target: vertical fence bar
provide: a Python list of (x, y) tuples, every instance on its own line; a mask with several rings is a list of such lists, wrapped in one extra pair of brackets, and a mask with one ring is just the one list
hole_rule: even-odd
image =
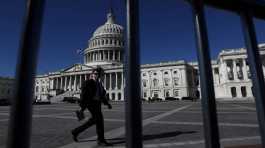
[(127, 14), (127, 39), (128, 43), (126, 52), (125, 73), (126, 84), (125, 89), (126, 116), (126, 148), (142, 148), (142, 125), (141, 104), (140, 81), (139, 50), (139, 0), (126, 0)]
[(216, 110), (215, 97), (213, 82), (212, 71), (210, 55), (209, 50), (209, 46), (207, 32), (206, 24), (204, 16), (203, 0), (191, 0), (191, 2), (193, 9), (193, 13), (195, 29), (195, 32), (197, 40), (197, 44), (199, 67), (200, 76), (201, 88), (202, 100), (201, 98), (203, 117), (204, 126), (205, 144), (206, 148), (218, 148), (220, 147), (219, 138), (219, 134), (217, 118)]
[(252, 17), (250, 13), (246, 8), (241, 14), (242, 27), (246, 46), (247, 50), (248, 59), (251, 73), (251, 78), (253, 86), (253, 94), (255, 98), (257, 113), (259, 124), (261, 139), (263, 147), (264, 148), (265, 148), (265, 90), (264, 79), (261, 62), (260, 63), (259, 50), (257, 44), (255, 29)]
[(35, 73), (39, 42), (42, 20), (44, 4), (44, 0), (27, 0), (27, 10), (24, 22), (23, 31), (21, 36), (16, 74), (16, 87), (15, 92), (10, 111), (10, 119), (9, 124), (8, 135), (7, 148), (30, 148), (31, 127), (32, 115), (33, 86)]

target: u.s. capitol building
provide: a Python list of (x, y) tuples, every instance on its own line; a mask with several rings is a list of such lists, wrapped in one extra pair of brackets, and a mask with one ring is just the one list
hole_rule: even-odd
[[(105, 72), (103, 80), (106, 89), (110, 99), (113, 100), (124, 100), (124, 93), (125, 81), (123, 72), (124, 36), (124, 31), (123, 27), (115, 23), (114, 17), (112, 13), (108, 13), (106, 23), (96, 29), (88, 43), (88, 47), (83, 51), (84, 59), (84, 64), (75, 64), (62, 70), (42, 75), (37, 76), (35, 80), (35, 87), (34, 94), (36, 99), (43, 101), (49, 100), (53, 102), (60, 101), (63, 97), (72, 96), (79, 96), (82, 81), (88, 79), (92, 69), (98, 65), (104, 68)], [(146, 99), (154, 97), (165, 99), (167, 97), (173, 97), (181, 99), (184, 97), (191, 97), (195, 98), (200, 96), (200, 89), (198, 65), (197, 62), (188, 62), (181, 60), (183, 61), (176, 61), (153, 64), (147, 64), (141, 65), (141, 86), (142, 98)], [(240, 49), (222, 50), (219, 54), (217, 60), (212, 60), (212, 65), (215, 93), (217, 99), (235, 100), (244, 99), (253, 99), (251, 78), (247, 59), (246, 50), (242, 48)], [(263, 71), (265, 71), (265, 44), (259, 45)]]

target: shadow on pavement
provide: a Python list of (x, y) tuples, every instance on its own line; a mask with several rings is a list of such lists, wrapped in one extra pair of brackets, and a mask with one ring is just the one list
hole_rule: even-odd
[[(150, 140), (159, 139), (173, 137), (185, 134), (192, 134), (197, 132), (195, 131), (188, 131), (184, 132), (180, 131), (176, 131), (172, 132), (169, 132), (154, 134), (147, 135), (143, 135), (143, 141)], [(124, 137), (122, 138), (115, 138), (107, 139), (109, 142), (110, 143), (114, 145), (125, 143), (125, 139)], [(93, 141), (97, 141), (95, 140), (81, 140), (78, 142), (84, 142)]]

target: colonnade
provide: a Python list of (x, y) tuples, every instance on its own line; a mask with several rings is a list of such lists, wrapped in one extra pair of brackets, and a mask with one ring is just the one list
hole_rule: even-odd
[[(250, 76), (249, 69), (248, 65), (246, 61), (246, 58), (236, 58), (238, 59), (233, 59), (225, 60), (226, 64), (227, 71), (228, 77), (229, 80), (229, 74), (230, 76), (231, 77), (230, 80), (245, 80), (249, 79)], [(231, 66), (230, 64), (229, 66), (228, 62), (232, 62)]]
[[(89, 78), (89, 74), (76, 74), (74, 75), (65, 75), (57, 76), (50, 78), (50, 88), (54, 90), (54, 89), (68, 91), (74, 91), (79, 92), (83, 81)], [(107, 91), (107, 92), (110, 96), (110, 98), (115, 99), (124, 97), (123, 96), (124, 80), (123, 72), (112, 72), (108, 73), (105, 73), (102, 79), (103, 84)], [(114, 98), (113, 98), (113, 94), (115, 95)]]
[(95, 61), (122, 61), (121, 52), (120, 50), (101, 50), (97, 51), (93, 51), (86, 53), (86, 56), (85, 54), (84, 59), (85, 63), (87, 63)]

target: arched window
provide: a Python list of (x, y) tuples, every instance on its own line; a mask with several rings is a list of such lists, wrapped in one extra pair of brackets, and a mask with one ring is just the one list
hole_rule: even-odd
[(118, 93), (118, 100), (121, 100), (121, 93)]
[(174, 79), (173, 77), (174, 84), (175, 86), (179, 85), (179, 78), (175, 77)]
[(247, 95), (246, 87), (244, 85), (243, 87), (242, 85), (241, 90), (242, 97), (246, 97)]
[(112, 93), (112, 100), (115, 100), (115, 93)]
[(153, 79), (153, 85), (154, 87), (158, 87), (158, 79)]
[(39, 86), (36, 86), (36, 92), (40, 91), (39, 90)]
[(236, 87), (231, 87), (231, 93), (232, 97), (237, 97)]
[(165, 86), (169, 86), (169, 78), (165, 78), (164, 80), (164, 84)]
[(146, 87), (147, 85), (147, 80), (143, 80), (143, 87)]
[(168, 90), (166, 90), (165, 93), (165, 97), (170, 97), (170, 94)]

